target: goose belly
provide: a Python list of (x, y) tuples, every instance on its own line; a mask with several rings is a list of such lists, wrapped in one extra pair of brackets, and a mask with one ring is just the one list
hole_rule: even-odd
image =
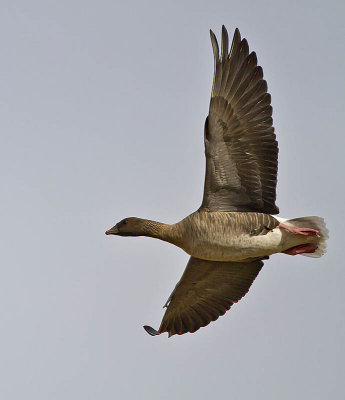
[(189, 254), (197, 258), (215, 261), (243, 261), (254, 258), (259, 258), (283, 251), (300, 244), (313, 241), (314, 239), (298, 235), (294, 235), (284, 230), (277, 227), (265, 235), (251, 236), (247, 234), (242, 234), (232, 238), (227, 238), (220, 235), (215, 235), (212, 239), (205, 240), (201, 237), (194, 239), (185, 250)]

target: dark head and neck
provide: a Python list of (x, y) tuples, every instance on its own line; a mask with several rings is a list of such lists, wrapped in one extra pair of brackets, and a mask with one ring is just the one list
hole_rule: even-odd
[(130, 217), (124, 219), (119, 222), (113, 227), (105, 232), (106, 235), (129, 236), (135, 237), (138, 236), (144, 236), (156, 238), (176, 244), (178, 237), (178, 232), (174, 229), (174, 225), (169, 225), (154, 221), (134, 217)]

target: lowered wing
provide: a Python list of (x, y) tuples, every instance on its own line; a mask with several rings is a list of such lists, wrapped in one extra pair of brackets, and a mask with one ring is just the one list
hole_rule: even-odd
[(181, 278), (169, 298), (166, 305), (167, 309), (164, 316), (158, 331), (148, 326), (144, 326), (147, 332), (153, 336), (168, 331), (169, 337), (176, 334), (180, 335), (189, 332), (193, 333), (201, 327), (208, 325), (211, 321), (215, 321), (220, 316), (224, 314), (232, 305), (240, 300), (247, 292), (263, 266), (263, 263), (260, 259), (252, 262), (224, 262), (203, 260), (191, 257)]

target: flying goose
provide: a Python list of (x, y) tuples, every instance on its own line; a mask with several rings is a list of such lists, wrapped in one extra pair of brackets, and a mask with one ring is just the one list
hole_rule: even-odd
[(276, 252), (294, 255), (300, 254), (312, 257), (321, 257), (325, 252), (328, 232), (322, 217), (305, 217), (289, 220), (271, 216), (278, 214), (279, 210), (275, 203), (278, 159), (278, 145), (272, 124), (271, 96), (267, 91), (267, 84), (263, 77), (263, 69), (258, 65), (255, 52), (250, 53), (246, 39), (241, 39), (240, 31), (236, 28), (230, 50), (227, 30), (223, 25), (221, 50), (214, 33), (210, 31), (214, 57), (214, 77), (209, 112), (205, 123), (204, 136), (206, 163), (206, 171), (203, 200), (199, 209), (178, 223), (171, 225), (134, 217), (126, 218), (107, 231), (106, 235), (131, 236), (148, 236), (169, 242), (181, 248), (191, 256), (183, 274), (165, 305), (166, 310), (158, 331), (148, 326), (143, 326), (150, 335), (157, 335), (167, 331), (169, 337), (195, 331), (221, 316), (246, 294), (263, 266), (263, 261)]

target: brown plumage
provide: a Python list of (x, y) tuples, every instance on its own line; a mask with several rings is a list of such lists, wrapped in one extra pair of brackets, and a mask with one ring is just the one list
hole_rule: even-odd
[(206, 170), (203, 201), (199, 209), (176, 224), (170, 225), (139, 218), (125, 218), (105, 233), (122, 236), (148, 236), (169, 242), (181, 248), (191, 256), (183, 275), (165, 305), (167, 309), (158, 331), (148, 326), (144, 327), (149, 334), (156, 335), (166, 331), (170, 335), (193, 332), (215, 320), (245, 295), (263, 266), (263, 260), (275, 253), (283, 252), (290, 255), (301, 254), (313, 257), (321, 257), (325, 252), (328, 232), (321, 217), (307, 217), (287, 220), (272, 216), (280, 211), (275, 204), (277, 176), (278, 146), (273, 128), (271, 98), (267, 91), (267, 84), (254, 52), (250, 53), (247, 42), (236, 28), (230, 50), (227, 31), (223, 25), (221, 51), (212, 30), (211, 35), (215, 68), (209, 114), (206, 119), (204, 136), (206, 163)]

